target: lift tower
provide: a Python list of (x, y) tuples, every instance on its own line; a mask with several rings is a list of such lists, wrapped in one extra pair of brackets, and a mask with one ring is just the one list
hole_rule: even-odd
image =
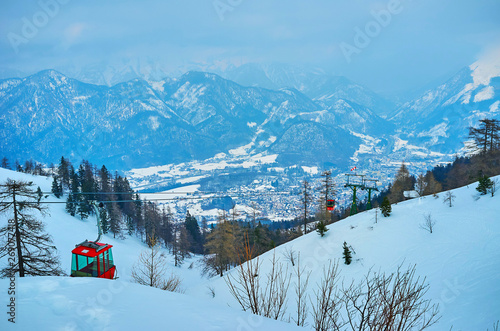
[(356, 194), (358, 188), (362, 190), (365, 188), (364, 179), (365, 175), (351, 174), (345, 174), (347, 177), (347, 181), (344, 187), (349, 187), (353, 192), (353, 201), (350, 210), (350, 215), (353, 215), (357, 213), (357, 198)]
[(371, 196), (372, 191), (379, 191), (377, 187), (377, 179), (364, 179), (363, 181), (364, 185), (363, 189), (368, 191), (368, 197), (367, 206), (367, 210), (368, 210), (372, 209)]

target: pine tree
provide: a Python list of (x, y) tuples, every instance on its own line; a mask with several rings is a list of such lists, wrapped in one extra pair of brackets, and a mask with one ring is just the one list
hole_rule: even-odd
[(323, 237), (326, 233), (328, 230), (328, 229), (323, 221), (319, 221), (316, 226), (316, 230), (321, 237)]
[(0, 277), (11, 277), (18, 273), (20, 277), (33, 276), (63, 275), (63, 271), (59, 268), (59, 261), (56, 248), (53, 244), (49, 235), (44, 232), (44, 224), (33, 216), (36, 211), (42, 215), (46, 214), (46, 208), (35, 202), (39, 199), (37, 194), (33, 189), (33, 183), (8, 179), (4, 184), (0, 184), (0, 202), (2, 202), (0, 212), (11, 212), (12, 218), (9, 219), (7, 225), (0, 228), (0, 259), (15, 253), (14, 263), (0, 270)]
[(108, 212), (109, 214), (109, 229), (112, 234), (113, 234), (113, 238), (116, 238), (116, 235), (122, 236), (121, 227), (122, 229), (121, 220), (121, 215), (122, 215), (116, 202), (112, 202)]
[(40, 202), (43, 197), (43, 193), (40, 187), (38, 185), (36, 193), (37, 195), (37, 202), (40, 203)]
[(343, 248), (343, 252), (344, 262), (346, 265), (350, 265), (352, 260), (351, 252), (345, 241), (344, 240)]
[(69, 193), (68, 196), (66, 203), (66, 212), (70, 214), (71, 216), (75, 216), (76, 214), (76, 203), (75, 198), (73, 193)]
[(381, 205), (381, 211), (384, 217), (389, 217), (392, 211), (392, 209), (391, 204), (389, 199), (386, 195), (386, 198), (385, 196)]
[(60, 190), (60, 185), (58, 183), (56, 178), (54, 176), (51, 190), (53, 194), (54, 194), (56, 198), (60, 198), (62, 194), (61, 194), (62, 192)]
[(61, 180), (62, 184), (67, 188), (71, 187), (70, 186), (70, 164), (68, 160), (67, 160), (63, 157), (61, 157), (60, 163), (58, 167), (58, 175)]
[(184, 226), (187, 231), (188, 239), (190, 243), (189, 248), (190, 251), (197, 254), (201, 254), (203, 252), (203, 248), (202, 237), (198, 223), (195, 217), (191, 215), (188, 210), (185, 220)]
[(476, 188), (477, 191), (480, 192), (481, 195), (484, 195), (488, 193), (489, 192), (487, 191), (493, 187), (493, 183), (491, 179), (488, 176), (484, 175), (479, 178), (479, 182), (477, 187)]
[(133, 218), (130, 216), (126, 216), (126, 217), (127, 235), (132, 236), (134, 232), (134, 227)]
[(110, 228), (110, 224), (108, 214), (106, 208), (99, 208), (99, 215), (102, 232), (103, 234), (107, 234), (109, 232)]
[(0, 167), (7, 169), (11, 169), (9, 163), (8, 159), (7, 157), (3, 157), (1, 161)]

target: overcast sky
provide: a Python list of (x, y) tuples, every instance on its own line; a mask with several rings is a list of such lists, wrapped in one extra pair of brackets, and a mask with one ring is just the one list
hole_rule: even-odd
[(484, 51), (500, 44), (500, 0), (385, 0), (381, 1), (359, 0), (122, 0), (2, 0), (0, 6), (0, 69), (16, 69), (26, 73), (67, 65), (84, 66), (96, 63), (116, 63), (123, 60), (151, 59), (175, 72), (197, 66), (239, 64), (249, 62), (275, 62), (320, 67), (335, 74), (344, 75), (377, 91), (387, 93), (417, 88), (431, 82), (449, 77), (461, 68), (470, 64)]

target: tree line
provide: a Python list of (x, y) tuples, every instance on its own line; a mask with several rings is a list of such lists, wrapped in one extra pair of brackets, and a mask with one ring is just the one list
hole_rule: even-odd
[[(31, 160), (25, 162), (23, 167), (17, 160), (15, 170), (26, 173), (52, 177), (52, 192), (58, 199), (65, 199), (67, 213), (83, 220), (96, 216), (91, 205), (91, 201), (103, 202), (104, 207), (99, 210), (102, 230), (104, 234), (112, 234), (114, 238), (122, 238), (126, 235), (139, 237), (144, 243), (160, 243), (172, 253), (175, 265), (180, 266), (185, 258), (193, 254), (205, 254), (205, 272), (212, 275), (221, 274), (230, 267), (239, 264), (237, 253), (242, 236), (249, 235), (256, 254), (261, 254), (302, 234), (295, 226), (299, 221), (285, 221), (270, 225), (261, 222), (256, 209), (250, 222), (245, 222), (239, 214), (234, 203), (228, 212), (223, 210), (215, 223), (209, 225), (206, 219), (202, 218), (200, 223), (188, 210), (184, 219), (177, 219), (170, 208), (141, 198), (138, 193), (131, 189), (128, 179), (116, 172), (112, 173), (104, 165), (99, 167), (86, 160), (82, 160), (76, 168), (69, 159), (62, 157), (57, 165), (52, 164), (47, 168), (41, 164)], [(3, 157), (1, 166), (10, 169), (10, 165), (7, 159)]]

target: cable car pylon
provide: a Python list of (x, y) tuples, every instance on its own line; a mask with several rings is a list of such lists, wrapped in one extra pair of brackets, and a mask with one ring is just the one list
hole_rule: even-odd
[[(358, 210), (357, 205), (357, 189), (369, 191), (368, 192), (367, 210), (372, 209), (372, 203), (371, 201), (372, 191), (379, 191), (376, 184), (378, 180), (376, 179), (369, 179), (364, 175), (359, 174), (355, 173), (345, 174), (346, 178), (346, 183), (343, 187), (348, 187), (352, 190), (353, 194), (353, 198), (350, 210), (350, 216), (357, 214)], [(356, 170), (356, 167), (352, 167), (351, 171)]]
[(347, 177), (347, 181), (344, 187), (349, 187), (353, 192), (353, 199), (350, 210), (350, 214), (351, 216), (357, 213), (357, 190), (358, 188), (363, 189), (364, 187), (364, 183), (363, 179), (366, 175), (359, 175), (355, 173), (353, 174), (345, 174)]

